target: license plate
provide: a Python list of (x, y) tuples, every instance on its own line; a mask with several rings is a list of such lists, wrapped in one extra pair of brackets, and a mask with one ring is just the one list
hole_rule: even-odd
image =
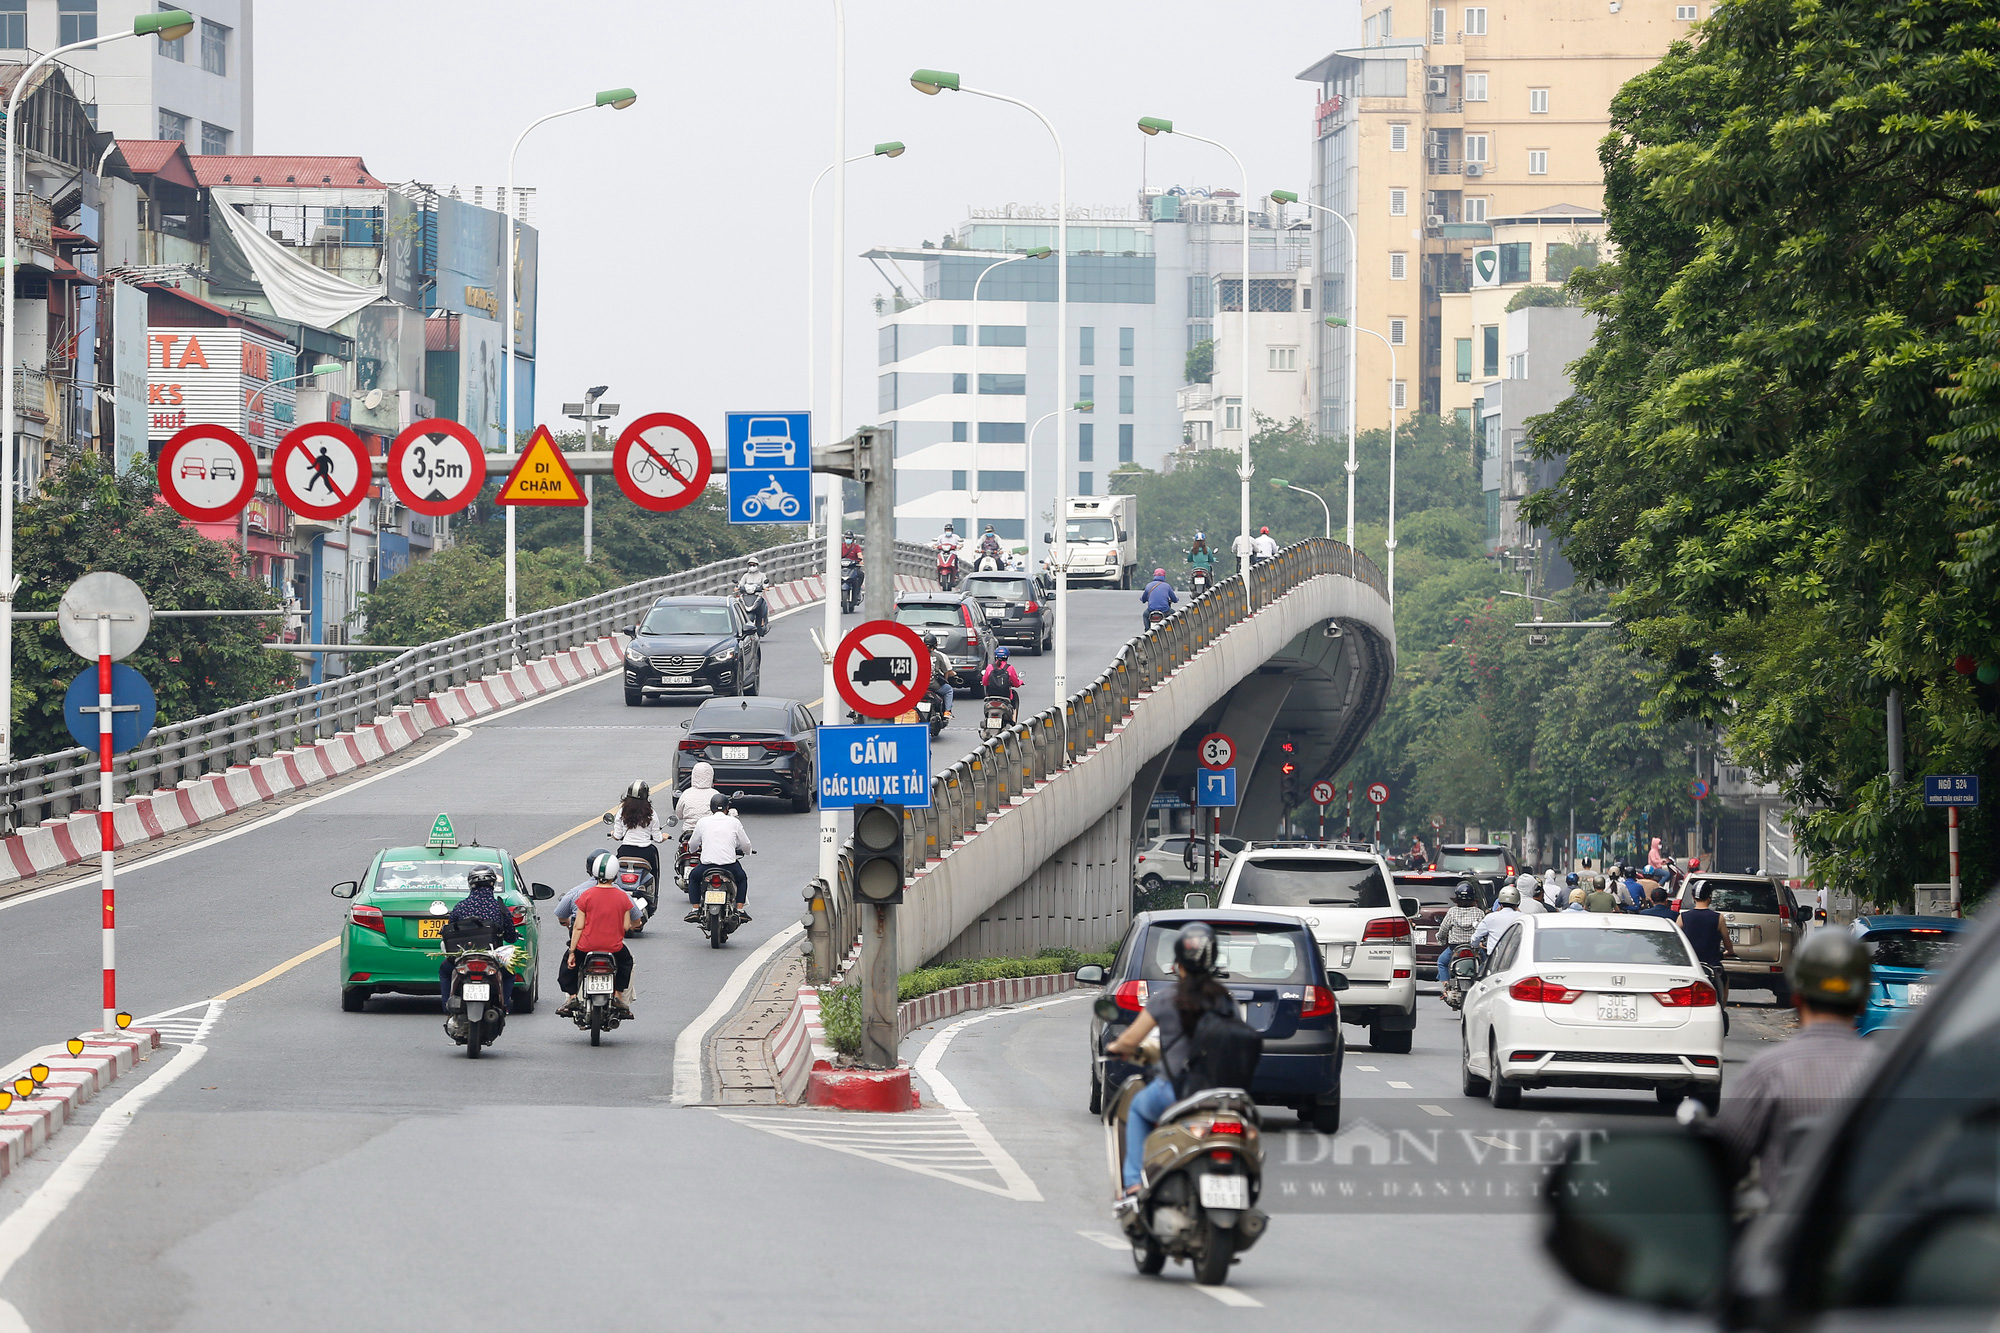
[(1600, 1021), (1636, 1021), (1636, 997), (1632, 995), (1599, 995), (1598, 1000), (1598, 1017)]
[(1738, 944), (1753, 944), (1758, 942), (1761, 934), (1760, 928), (1755, 926), (1735, 926), (1730, 928), (1730, 934), (1732, 942)]
[(583, 976), (582, 981), (582, 991), (586, 994), (609, 994), (614, 992), (614, 979), (611, 975), (595, 974)]
[(1428, 944), (1436, 942), (1432, 931), (1427, 929), (1419, 931), (1420, 938), (1418, 942)]
[(692, 686), (695, 682), (694, 677), (685, 675), (670, 675), (661, 677), (662, 686)]
[(720, 746), (719, 750), (720, 758), (725, 761), (734, 760), (749, 760), (749, 746)]
[(422, 939), (441, 939), (442, 930), (445, 918), (421, 918), (417, 924), (417, 938)]
[(1205, 1174), (1199, 1177), (1200, 1202), (1204, 1208), (1245, 1209), (1250, 1208), (1249, 1181), (1247, 1176)]
[(716, 890), (712, 889), (706, 891), (704, 895), (704, 905), (725, 905), (729, 899), (729, 893), (725, 890)]
[(1927, 1002), (1930, 984), (1926, 983), (1913, 983), (1906, 986), (1907, 998), (1907, 1003), (1911, 1005), (1920, 1005)]
[(491, 983), (473, 983), (469, 982), (462, 985), (462, 998), (468, 1001), (491, 1001)]

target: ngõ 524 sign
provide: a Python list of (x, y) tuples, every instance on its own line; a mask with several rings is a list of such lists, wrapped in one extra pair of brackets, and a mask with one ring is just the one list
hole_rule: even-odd
[(293, 424), (295, 384), (285, 382), (297, 374), (296, 355), (287, 345), (265, 335), (242, 329), (149, 327), (147, 331), (147, 406), (149, 439), (164, 440), (190, 425), (221, 425), (252, 439), (275, 443)]

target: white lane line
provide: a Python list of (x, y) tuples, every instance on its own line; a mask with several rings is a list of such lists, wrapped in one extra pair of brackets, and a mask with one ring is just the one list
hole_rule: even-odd
[(1356, 1065), (1355, 1067), (1358, 1071), (1365, 1072), (1380, 1072), (1379, 1067), (1368, 1065)]
[(703, 1097), (702, 1050), (709, 1031), (733, 1009), (762, 966), (779, 950), (803, 934), (804, 927), (795, 921), (789, 927), (768, 939), (739, 964), (706, 1008), (678, 1034), (675, 1041), (672, 1105), (691, 1105), (699, 1103)]
[(1110, 1249), (1122, 1252), (1128, 1251), (1131, 1247), (1129, 1241), (1123, 1237), (1095, 1231), (1078, 1231), (1078, 1235)]
[(1215, 1299), (1226, 1306), (1249, 1308), (1262, 1308), (1262, 1302), (1234, 1288), (1218, 1285), (1212, 1285), (1192, 1284), (1193, 1288)]
[(1439, 1117), (1451, 1117), (1452, 1113), (1440, 1106), (1425, 1104), (1418, 1104), (1420, 1109), (1431, 1115)]
[[(978, 1117), (945, 1112), (913, 1112), (896, 1115), (889, 1130), (856, 1139), (838, 1131), (853, 1127), (856, 1121), (819, 1114), (750, 1114), (718, 1108), (717, 1112), (723, 1118), (791, 1141), (877, 1162), (1005, 1198), (1023, 1199), (992, 1150), (976, 1140), (968, 1121), (976, 1122)], [(949, 1152), (936, 1146), (940, 1132), (954, 1138), (960, 1147)], [(1040, 1201), (1039, 1193), (1023, 1201)], [(999, 1152), (1008, 1167), (1013, 1164)]]
[(1388, 1081), (1387, 1086), (1397, 1089), (1407, 1090), (1412, 1089), (1413, 1085), (1409, 1082), (1397, 1081)]

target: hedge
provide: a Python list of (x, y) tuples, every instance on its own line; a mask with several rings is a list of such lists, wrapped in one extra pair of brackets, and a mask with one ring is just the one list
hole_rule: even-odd
[[(1114, 952), (1089, 953), (1053, 946), (1030, 958), (999, 958), (964, 961), (916, 970), (899, 977), (898, 1002), (906, 1001), (953, 986), (994, 979), (1037, 976), (1073, 972), (1079, 965), (1092, 964), (1109, 967)], [(861, 997), (857, 981), (821, 993), (821, 1021), (828, 1043), (838, 1052), (851, 1057), (859, 1053), (861, 1040)]]

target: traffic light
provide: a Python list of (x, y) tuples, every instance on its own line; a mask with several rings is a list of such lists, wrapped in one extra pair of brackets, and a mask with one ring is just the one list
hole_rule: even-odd
[(860, 805), (855, 810), (853, 844), (853, 879), (857, 902), (878, 906), (902, 903), (906, 866), (903, 811), (901, 807), (887, 804)]
[(1294, 808), (1301, 803), (1302, 797), (1295, 744), (1289, 737), (1281, 742), (1282, 799), (1286, 809)]

